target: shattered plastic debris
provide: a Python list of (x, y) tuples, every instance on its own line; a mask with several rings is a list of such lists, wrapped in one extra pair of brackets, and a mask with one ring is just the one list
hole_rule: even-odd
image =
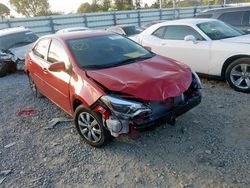
[(11, 170), (2, 170), (4, 171), (0, 171), (0, 176), (5, 176), (9, 174), (10, 172), (11, 174)]
[(4, 178), (0, 179), (0, 184), (2, 184), (6, 178), (5, 176)]
[(18, 112), (17, 113), (18, 116), (25, 115), (33, 115), (37, 113), (37, 111), (33, 109), (26, 109), (22, 110)]
[(16, 142), (12, 142), (14, 143), (11, 143), (7, 145), (4, 146), (4, 148), (8, 148), (13, 146), (17, 143)]
[(71, 122), (72, 120), (73, 119), (63, 118), (53, 118), (50, 122), (49, 120), (48, 126), (45, 127), (45, 129), (53, 129), (55, 126), (56, 125), (61, 122)]

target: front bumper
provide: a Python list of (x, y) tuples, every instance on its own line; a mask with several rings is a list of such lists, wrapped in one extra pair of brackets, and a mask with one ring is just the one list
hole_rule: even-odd
[(166, 122), (170, 124), (174, 124), (177, 117), (188, 111), (198, 105), (201, 101), (201, 94), (198, 89), (190, 93), (187, 91), (182, 95), (171, 99), (173, 103), (167, 103), (170, 101), (156, 101), (152, 101), (148, 103), (148, 107), (152, 110), (149, 112), (139, 114), (135, 116), (129, 117), (124, 114), (117, 115), (111, 114), (108, 118), (104, 118), (104, 124), (109, 131), (110, 131), (112, 136), (116, 137), (122, 134), (128, 134), (130, 129), (129, 126), (131, 126), (135, 129), (139, 130), (154, 126), (161, 123)]
[(152, 116), (145, 119), (140, 123), (139, 124), (135, 123), (132, 124), (133, 127), (138, 130), (147, 128), (165, 122), (170, 122), (170, 123), (177, 117), (185, 113), (196, 106), (201, 103), (201, 93), (198, 91), (197, 91), (194, 96), (193, 96), (187, 100), (184, 104), (177, 105), (173, 107), (165, 113), (160, 116), (156, 117)]

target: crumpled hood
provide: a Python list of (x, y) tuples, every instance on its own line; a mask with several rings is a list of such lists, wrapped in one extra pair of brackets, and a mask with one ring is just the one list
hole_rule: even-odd
[(28, 50), (30, 49), (33, 44), (32, 42), (31, 44), (29, 44), (27, 45), (14, 48), (7, 49), (15, 56), (15, 58), (21, 59), (19, 60), (24, 60), (25, 55)]
[(246, 34), (248, 35), (237, 36), (239, 37), (234, 37), (226, 39), (222, 39), (221, 41), (225, 42), (240, 43), (250, 44), (250, 34)]
[(189, 67), (183, 64), (174, 62), (173, 60), (157, 55), (152, 58), (135, 63), (120, 66), (111, 68), (95, 70), (87, 71), (87, 75), (107, 88), (112, 91), (122, 92), (122, 93), (131, 95), (137, 98), (145, 100), (163, 100), (167, 98), (172, 97), (178, 96), (188, 89), (192, 81), (192, 76), (191, 71)]

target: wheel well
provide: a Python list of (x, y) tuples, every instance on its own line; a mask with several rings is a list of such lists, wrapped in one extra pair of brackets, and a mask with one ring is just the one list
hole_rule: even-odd
[(77, 107), (81, 105), (82, 103), (80, 100), (76, 99), (75, 99), (73, 103), (73, 111), (75, 111)]
[(238, 55), (230, 57), (224, 62), (222, 69), (221, 74), (222, 79), (225, 79), (225, 75), (227, 67), (229, 66), (229, 64), (238, 59), (247, 57), (250, 58), (250, 56), (248, 55)]

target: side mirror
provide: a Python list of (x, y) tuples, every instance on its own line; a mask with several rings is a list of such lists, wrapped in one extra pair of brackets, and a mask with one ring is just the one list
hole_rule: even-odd
[(147, 46), (143, 46), (146, 50), (151, 51), (152, 49), (152, 48)]
[(192, 35), (189, 35), (185, 36), (184, 40), (187, 41), (192, 41), (195, 45), (197, 42), (196, 38)]
[(49, 65), (48, 69), (49, 71), (58, 72), (66, 70), (65, 63), (63, 62), (56, 62), (54, 63)]

